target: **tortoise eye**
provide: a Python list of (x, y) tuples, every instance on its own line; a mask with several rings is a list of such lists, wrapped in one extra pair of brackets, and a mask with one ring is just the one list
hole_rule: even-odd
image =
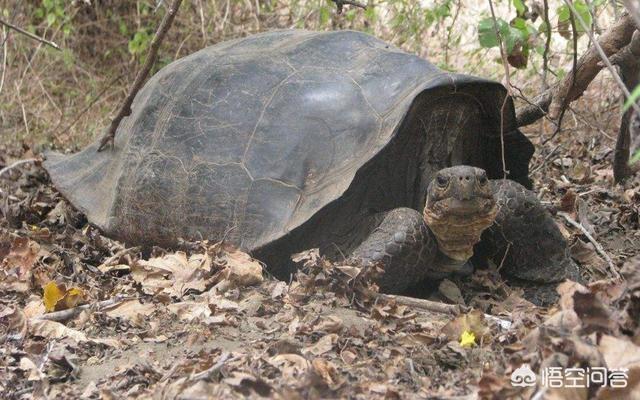
[(439, 174), (436, 178), (436, 182), (439, 187), (443, 187), (442, 188), (447, 186), (449, 180), (447, 177), (440, 175)]
[(481, 185), (486, 185), (488, 183), (488, 179), (486, 175), (486, 173), (482, 173), (479, 177), (478, 180)]

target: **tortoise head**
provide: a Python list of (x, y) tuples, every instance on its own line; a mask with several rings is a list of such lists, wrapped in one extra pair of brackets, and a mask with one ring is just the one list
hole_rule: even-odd
[(426, 223), (437, 238), (440, 251), (453, 260), (465, 262), (473, 255), (473, 245), (479, 242), (481, 233), (494, 222), (497, 212), (497, 205), (485, 171), (479, 168), (468, 166), (454, 166), (439, 171), (428, 187), (426, 202), (423, 214)]

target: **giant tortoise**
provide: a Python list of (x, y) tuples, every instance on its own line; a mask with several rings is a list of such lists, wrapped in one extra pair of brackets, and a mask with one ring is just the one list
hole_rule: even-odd
[(59, 191), (108, 235), (130, 244), (173, 246), (179, 238), (226, 240), (264, 260), (276, 276), (286, 279), (292, 270), (291, 253), (318, 246), (326, 257), (359, 259), (363, 263), (381, 262), (385, 271), (379, 282), (383, 291), (400, 292), (424, 279), (470, 270), (467, 262), (482, 232), (484, 246), (510, 280), (535, 289), (530, 297), (544, 303), (555, 283), (577, 275), (577, 269), (567, 254), (565, 241), (534, 195), (522, 186), (529, 186), (528, 166), (533, 150), (532, 143), (515, 127), (513, 105), (501, 84), (472, 76), (443, 72), (424, 59), (408, 54), (367, 34), (352, 31), (318, 32), (285, 29), (213, 45), (170, 64), (153, 76), (135, 98), (131, 115), (120, 124), (113, 149), (96, 153), (97, 143), (74, 155), (48, 154), (45, 166)]

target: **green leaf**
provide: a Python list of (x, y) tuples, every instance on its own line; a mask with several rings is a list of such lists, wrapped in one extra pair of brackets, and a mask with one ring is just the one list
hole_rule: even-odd
[(365, 18), (371, 22), (375, 21), (376, 19), (376, 11), (375, 7), (367, 7), (364, 12)]
[(329, 21), (331, 15), (328, 7), (324, 6), (321, 6), (319, 10), (319, 23), (322, 27), (323, 26)]
[(513, 27), (523, 31), (526, 31), (527, 29), (526, 21), (522, 18), (516, 18), (511, 21), (511, 26), (513, 26)]
[[(591, 25), (592, 21), (591, 13), (587, 4), (584, 1), (578, 0), (573, 2), (574, 7), (577, 13), (588, 27)], [(564, 5), (557, 9), (558, 15), (558, 22), (560, 23), (570, 21), (571, 11), (568, 6)], [(576, 24), (576, 31), (580, 33), (584, 33), (585, 31), (582, 26), (577, 17), (575, 18)]]
[(558, 22), (564, 22), (569, 20), (570, 18), (570, 9), (565, 4), (557, 9), (558, 17)]
[[(587, 27), (588, 29), (592, 23), (592, 19), (590, 11), (588, 6), (585, 2), (581, 1), (574, 1), (574, 6), (578, 14), (582, 19)], [(584, 32), (582, 25), (578, 20), (576, 26), (578, 32)]]
[(634, 102), (635, 103), (640, 97), (640, 85), (638, 85), (632, 92), (630, 97), (626, 100), (623, 106), (623, 112), (628, 110)]
[[(478, 25), (478, 39), (481, 46), (485, 48), (490, 48), (499, 46), (499, 41), (495, 31), (494, 22), (492, 18), (485, 18), (480, 21)], [(502, 19), (498, 18), (496, 21), (500, 34), (504, 36), (504, 33), (509, 31), (509, 25)]]
[(53, 13), (49, 13), (46, 18), (47, 22), (48, 25), (51, 26), (56, 23), (56, 15)]
[(513, 0), (513, 4), (517, 12), (517, 15), (523, 15), (525, 12), (525, 6), (522, 1), (523, 0)]
[(640, 161), (640, 149), (638, 150), (636, 150), (636, 151), (629, 161), (629, 164), (632, 164), (636, 162)]

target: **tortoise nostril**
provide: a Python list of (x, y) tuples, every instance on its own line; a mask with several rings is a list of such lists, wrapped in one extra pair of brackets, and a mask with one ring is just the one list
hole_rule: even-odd
[(470, 180), (470, 176), (465, 176), (465, 180), (468, 181)]

